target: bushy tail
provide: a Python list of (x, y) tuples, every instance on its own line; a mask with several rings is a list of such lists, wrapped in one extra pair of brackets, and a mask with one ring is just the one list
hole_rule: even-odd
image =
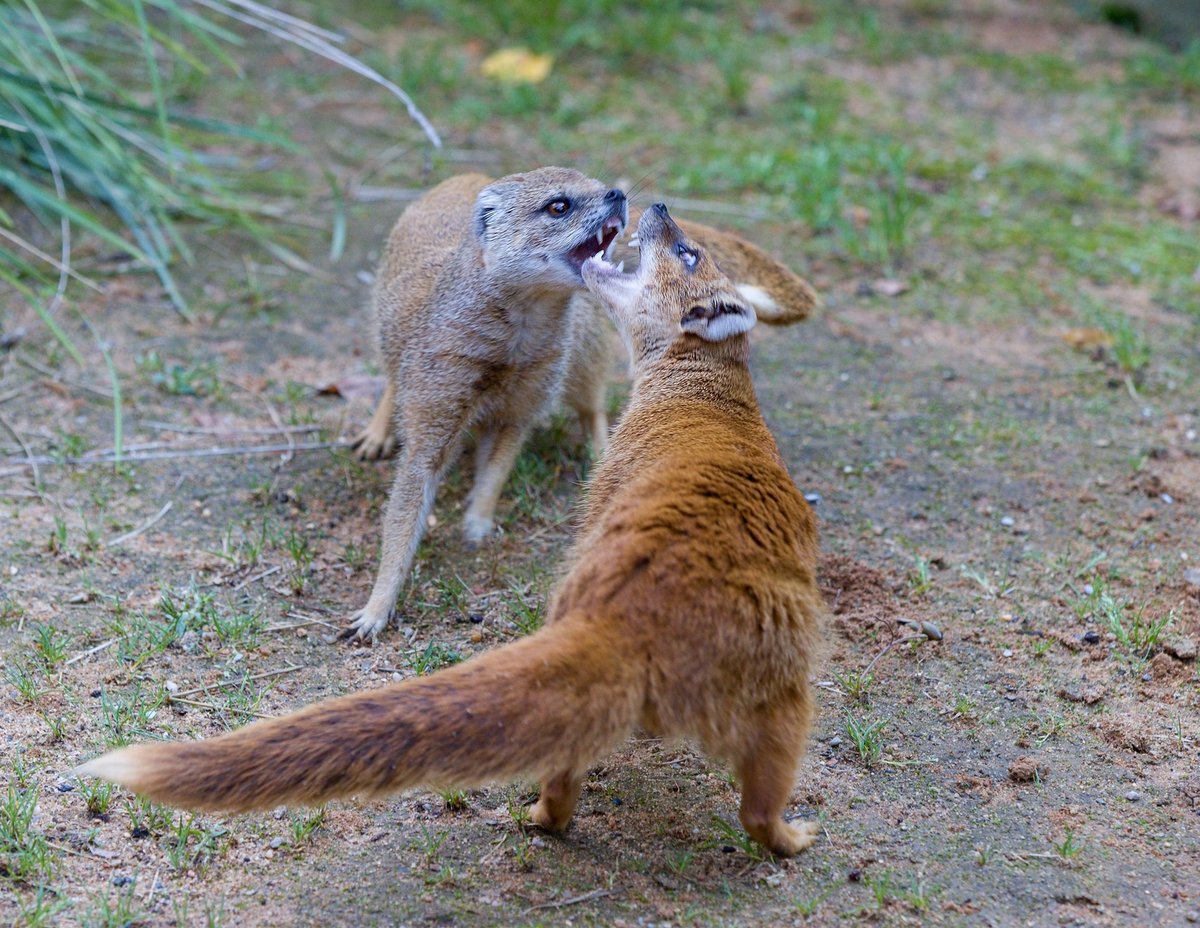
[(752, 304), (759, 319), (765, 323), (781, 325), (802, 321), (812, 315), (820, 303), (817, 293), (809, 283), (755, 245), (737, 235), (698, 224), (684, 221), (679, 223), (687, 235), (693, 237), (708, 250), (723, 273), (732, 280), (743, 297)]
[(350, 794), (376, 794), (422, 785), (467, 787), (526, 774), (542, 778), (569, 771), (580, 773), (628, 734), (640, 711), (641, 686), (619, 641), (582, 619), (567, 618), (531, 636), (435, 674), (386, 687), (314, 704), (294, 714), (253, 724), (207, 741), (137, 745), (106, 754), (79, 767), (76, 774), (106, 778), (163, 803), (190, 809), (244, 811), (291, 803), (315, 803)]
[[(689, 237), (696, 240), (713, 258), (723, 273), (732, 280), (741, 294), (753, 307), (759, 320), (769, 324), (782, 325), (798, 322), (810, 317), (820, 305), (820, 299), (812, 286), (789, 268), (755, 245), (738, 235), (686, 220), (677, 220), (678, 224)], [(614, 259), (636, 259), (636, 254), (621, 244)], [(636, 228), (640, 210), (631, 210), (629, 224), (631, 228)]]

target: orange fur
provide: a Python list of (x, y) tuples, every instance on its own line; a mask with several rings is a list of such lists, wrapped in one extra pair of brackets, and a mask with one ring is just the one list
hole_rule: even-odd
[(742, 785), (741, 820), (751, 836), (778, 854), (796, 854), (814, 841), (816, 826), (787, 824), (782, 817), (806, 743), (814, 707), (809, 680), (815, 669), (824, 607), (815, 582), (817, 540), (814, 516), (790, 480), (772, 437), (761, 419), (747, 366), (747, 338), (754, 316), (733, 285), (660, 208), (651, 208), (640, 223), (642, 262), (637, 275), (624, 275), (596, 258), (584, 264), (584, 280), (605, 305), (632, 351), (636, 374), (632, 400), (591, 485), (569, 571), (555, 591), (543, 631), (436, 674), (322, 703), (202, 743), (137, 745), (85, 764), (80, 773), (105, 776), (160, 801), (196, 808), (243, 810), (428, 784), (467, 786), (528, 773), (543, 779), (542, 796), (530, 813), (534, 823), (553, 830), (567, 826), (588, 768), (638, 726), (658, 734), (696, 738), (710, 753), (730, 759)]

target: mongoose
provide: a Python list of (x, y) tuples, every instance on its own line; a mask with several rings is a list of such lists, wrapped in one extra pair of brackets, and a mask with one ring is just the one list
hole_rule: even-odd
[[(355, 439), (360, 458), (386, 458), (399, 444), (401, 455), (383, 522), (381, 562), (369, 601), (341, 636), (369, 642), (386, 626), (422, 535), (441, 475), (454, 459), (467, 429), (476, 429), (476, 474), (464, 521), (465, 539), (476, 544), (489, 534), (498, 497), (531, 425), (562, 396), (578, 415), (597, 456), (608, 441), (604, 390), (613, 359), (603, 309), (585, 290), (577, 268), (598, 251), (636, 261), (636, 250), (614, 241), (625, 219), (623, 195), (575, 172), (560, 168), (546, 168), (493, 181), (478, 174), (450, 178), (409, 207), (393, 228), (379, 267), (373, 296), (388, 384), (367, 428)], [(793, 314), (808, 315), (817, 300), (808, 283), (738, 236), (695, 224), (684, 227), (710, 249), (746, 299), (769, 315), (777, 303)]]
[(370, 598), (341, 636), (371, 641), (387, 624), (422, 537), (438, 486), (469, 431), (475, 431), (475, 477), (464, 520), (466, 540), (478, 544), (489, 534), (498, 497), (530, 429), (556, 401), (574, 368), (569, 397), (599, 448), (607, 438), (603, 376), (579, 374), (601, 366), (571, 355), (595, 350), (592, 320), (582, 318), (571, 296), (582, 286), (579, 269), (585, 259), (608, 250), (627, 222), (625, 193), (567, 168), (548, 167), (491, 181), (480, 175), (463, 175), (446, 180), (408, 208), (395, 225), (386, 246), (373, 296), (389, 384), (371, 423), (357, 442), (367, 457), (387, 451), (394, 430), (400, 453), (383, 521), (381, 561)]
[[(815, 823), (789, 824), (782, 818), (805, 745), (815, 702), (809, 682), (819, 652), (825, 608), (816, 584), (817, 535), (814, 515), (793, 484), (758, 407), (747, 364), (755, 312), (702, 249), (658, 205), (646, 211), (638, 225), (642, 259), (637, 275), (626, 275), (599, 256), (584, 263), (583, 278), (611, 314), (635, 361), (633, 395), (591, 483), (569, 569), (552, 596), (543, 630), (426, 677), (324, 702), (202, 742), (139, 745), (102, 756), (80, 767), (79, 774), (105, 777), (159, 801), (196, 809), (244, 810), (430, 785), (463, 787), (530, 774), (542, 778), (542, 794), (530, 813), (533, 823), (553, 831), (567, 827), (588, 768), (640, 726), (656, 735), (693, 737), (712, 753), (730, 760), (742, 786), (741, 821), (750, 835), (778, 855), (796, 854), (815, 840)], [(782, 310), (771, 321), (790, 322), (804, 313)]]

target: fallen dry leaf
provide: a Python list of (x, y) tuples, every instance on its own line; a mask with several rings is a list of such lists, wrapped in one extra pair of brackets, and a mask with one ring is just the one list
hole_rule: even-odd
[(1074, 349), (1082, 351), (1090, 351), (1100, 348), (1106, 348), (1112, 346), (1112, 337), (1106, 332), (1100, 329), (1083, 327), (1068, 329), (1060, 333), (1060, 338)]
[(508, 83), (541, 83), (549, 74), (554, 60), (552, 55), (538, 55), (524, 48), (503, 48), (488, 56), (481, 64), (481, 72), (484, 76)]

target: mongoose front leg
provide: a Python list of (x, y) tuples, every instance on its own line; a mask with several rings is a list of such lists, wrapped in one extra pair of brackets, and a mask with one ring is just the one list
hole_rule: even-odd
[(494, 512), (504, 485), (515, 463), (529, 430), (529, 425), (502, 424), (494, 427), (480, 437), (477, 452), (475, 481), (470, 496), (463, 529), (466, 541), (471, 544), (479, 544), (492, 533)]
[(583, 785), (583, 777), (569, 773), (564, 773), (544, 782), (538, 802), (529, 808), (530, 822), (549, 831), (560, 831), (566, 828), (571, 818)]
[(395, 609), (398, 596), (410, 569), (434, 502), (437, 487), (458, 445), (454, 431), (448, 429), (444, 433), (416, 435), (404, 447), (397, 467), (383, 521), (380, 565), (369, 601), (339, 637), (359, 641), (371, 641), (385, 628)]
[(395, 431), (393, 423), (396, 392), (390, 376), (383, 393), (367, 427), (353, 439), (351, 446), (359, 460), (376, 460), (389, 457), (394, 453), (396, 445)]
[(581, 425), (589, 441), (593, 460), (598, 460), (604, 453), (607, 447), (609, 428), (606, 411), (601, 407), (584, 410), (577, 410)]
[(815, 840), (820, 828), (816, 822), (805, 822), (795, 825), (784, 822), (782, 815), (793, 787), (797, 765), (804, 748), (804, 738), (793, 744), (780, 732), (761, 732), (750, 749), (737, 765), (742, 787), (741, 821), (749, 836), (778, 856), (792, 856), (808, 848)]

